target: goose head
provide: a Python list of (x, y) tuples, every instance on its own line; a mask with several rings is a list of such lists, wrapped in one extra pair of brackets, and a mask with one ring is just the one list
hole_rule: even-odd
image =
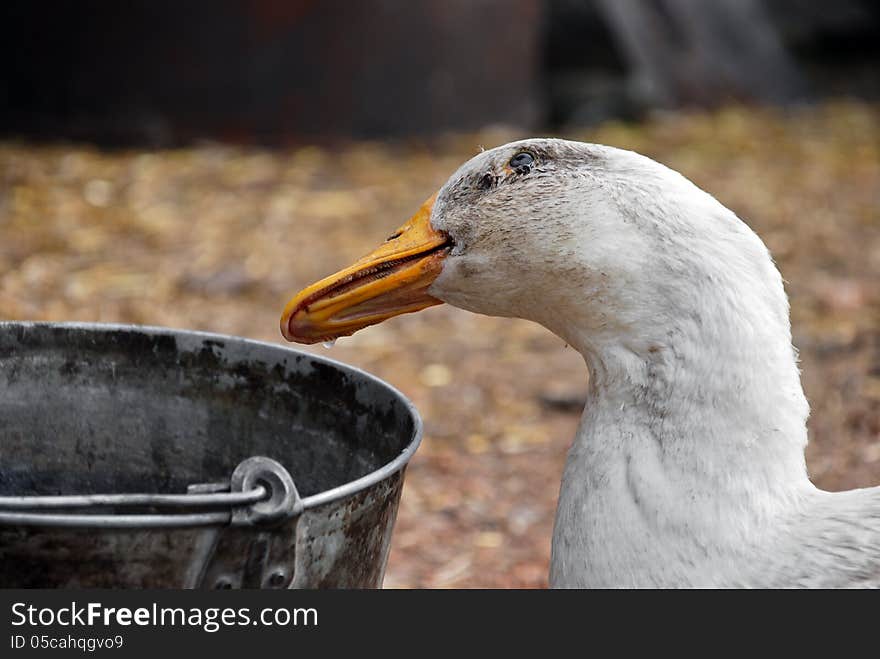
[(528, 139), (484, 151), (465, 163), (410, 219), (373, 252), (343, 270), (304, 289), (288, 303), (281, 320), (281, 331), (288, 340), (307, 343), (331, 340), (402, 313), (413, 312), (443, 302), (481, 314), (524, 318), (543, 324), (598, 365), (603, 355), (628, 354), (642, 360), (668, 347), (683, 332), (700, 331), (705, 341), (714, 341), (734, 324), (743, 331), (742, 344), (758, 342), (763, 335), (789, 337), (787, 304), (780, 277), (760, 239), (728, 209), (673, 170), (636, 153), (605, 146), (557, 139)]
[[(475, 313), (524, 318), (544, 325), (583, 355), (591, 376), (587, 404), (563, 474), (553, 541), (551, 585), (668, 585), (749, 583), (752, 566), (770, 551), (760, 543), (780, 536), (774, 520), (793, 519), (814, 490), (807, 477), (804, 456), (807, 409), (791, 340), (788, 303), (780, 275), (761, 239), (734, 213), (678, 173), (646, 157), (610, 147), (553, 139), (528, 139), (486, 151), (467, 161), (419, 211), (371, 254), (297, 294), (285, 308), (280, 329), (288, 340), (311, 343), (340, 337), (393, 316), (445, 302)], [(751, 580), (771, 584), (772, 570)]]

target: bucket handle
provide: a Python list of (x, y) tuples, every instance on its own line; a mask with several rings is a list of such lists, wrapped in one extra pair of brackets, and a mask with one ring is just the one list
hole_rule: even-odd
[[(272, 524), (298, 516), (303, 510), (303, 502), (288, 471), (276, 461), (264, 456), (254, 456), (243, 461), (235, 468), (229, 483), (206, 483), (190, 485), (186, 494), (98, 494), (92, 495), (0, 497), (0, 525), (43, 526), (78, 528), (122, 529), (195, 527), (216, 525), (255, 526)], [(83, 513), (71, 514), (48, 512), (67, 508), (99, 510), (110, 506), (122, 508), (134, 506), (150, 506), (158, 508), (228, 508), (217, 511), (151, 514), (113, 514)]]

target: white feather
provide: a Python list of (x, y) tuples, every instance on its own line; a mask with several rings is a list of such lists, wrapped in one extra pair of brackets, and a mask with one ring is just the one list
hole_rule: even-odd
[[(525, 318), (542, 323), (583, 355), (592, 378), (588, 400), (563, 474), (553, 539), (550, 584), (555, 587), (728, 586), (880, 586), (880, 487), (834, 494), (818, 490), (808, 479), (804, 456), (808, 410), (791, 341), (788, 304), (781, 277), (763, 243), (735, 214), (679, 174), (641, 155), (604, 146), (545, 139), (521, 141), (481, 153), (463, 166), (441, 190), (431, 219), (436, 228), (448, 231), (457, 244), (430, 292), (439, 298), (475, 312)], [(524, 175), (510, 172), (505, 163), (523, 149), (537, 156), (534, 169)], [(498, 182), (489, 190), (474, 185), (488, 172)]]

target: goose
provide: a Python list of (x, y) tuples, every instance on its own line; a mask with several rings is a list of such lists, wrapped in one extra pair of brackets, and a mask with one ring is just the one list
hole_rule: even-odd
[(836, 493), (819, 490), (809, 479), (805, 459), (807, 406), (791, 336), (788, 301), (779, 272), (762, 240), (730, 210), (680, 174), (640, 154), (607, 146), (557, 139), (527, 139), (484, 151), (462, 165), (413, 217), (368, 256), (295, 294), (284, 310), (280, 328), (285, 339), (307, 344), (332, 340), (402, 313), (414, 312), (444, 302), (476, 313), (535, 320), (582, 354), (590, 376), (587, 401), (563, 471), (553, 531), (549, 581), (550, 587), (767, 587), (880, 587), (880, 486)]

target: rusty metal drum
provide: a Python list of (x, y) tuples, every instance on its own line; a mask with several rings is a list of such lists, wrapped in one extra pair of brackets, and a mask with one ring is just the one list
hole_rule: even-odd
[(225, 588), (381, 588), (406, 467), (421, 440), (421, 421), (413, 405), (390, 385), (362, 371), (310, 353), (241, 338), (169, 329), (119, 325), (0, 322), (0, 587)]

